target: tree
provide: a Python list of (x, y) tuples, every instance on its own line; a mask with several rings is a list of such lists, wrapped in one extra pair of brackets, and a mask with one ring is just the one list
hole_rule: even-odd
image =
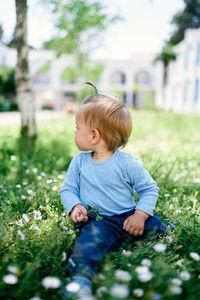
[(191, 28), (199, 28), (200, 26), (200, 0), (183, 0), (185, 4), (185, 7), (179, 12), (175, 14), (171, 21), (171, 24), (175, 25), (175, 29), (168, 41), (165, 42), (165, 44), (162, 49), (161, 53), (156, 56), (155, 61), (159, 60), (163, 62), (164, 68), (164, 73), (163, 84), (165, 85), (167, 81), (168, 70), (168, 66), (171, 61), (176, 59), (177, 55), (174, 51), (173, 47), (184, 39), (184, 34), (186, 29)]
[(181, 41), (183, 40), (184, 36), (185, 30), (189, 28), (199, 28), (200, 26), (200, 0), (184, 0), (185, 5), (184, 9), (179, 12), (175, 14), (171, 21), (171, 25), (175, 25), (175, 29), (167, 43), (171, 45), (175, 45)]
[(3, 35), (3, 28), (1, 22), (0, 24), (0, 41), (2, 41)]
[(79, 82), (82, 75), (84, 75), (89, 54), (94, 48), (98, 43), (99, 39), (99, 34), (108, 27), (108, 25), (114, 22), (120, 18), (117, 16), (110, 16), (105, 13), (105, 9), (101, 3), (97, 1), (75, 0), (51, 0), (51, 4), (53, 5), (53, 10), (54, 14), (55, 14), (58, 32), (56, 37), (49, 41), (45, 43), (45, 47), (56, 50), (58, 56), (62, 54), (73, 54), (75, 57), (76, 65), (75, 67), (77, 71), (76, 72), (77, 81)]
[(27, 32), (27, 0), (15, 0), (16, 10), (16, 40), (17, 56), (16, 79), (17, 96), (20, 110), (21, 114), (21, 132), (22, 136), (27, 137), (35, 137), (37, 134), (35, 118), (35, 110), (33, 97), (31, 92), (29, 76), (28, 57)]
[(167, 81), (168, 68), (169, 64), (171, 61), (176, 59), (177, 55), (174, 51), (172, 46), (169, 45), (165, 45), (162, 49), (161, 53), (157, 55), (155, 59), (154, 58), (154, 62), (161, 61), (162, 61), (164, 66), (164, 70), (163, 85), (165, 85)]

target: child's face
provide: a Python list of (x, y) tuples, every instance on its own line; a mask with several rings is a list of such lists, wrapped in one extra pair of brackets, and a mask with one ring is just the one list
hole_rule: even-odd
[(82, 112), (78, 112), (76, 116), (76, 125), (75, 138), (75, 142), (78, 148), (81, 150), (85, 151), (92, 150), (91, 148), (90, 137), (90, 130), (86, 123), (85, 122), (81, 113)]

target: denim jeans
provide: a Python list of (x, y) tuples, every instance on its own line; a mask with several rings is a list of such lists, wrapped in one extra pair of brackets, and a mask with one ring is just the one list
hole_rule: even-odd
[[(129, 235), (123, 228), (123, 223), (127, 217), (131, 216), (135, 211), (135, 209), (127, 212), (120, 215), (110, 216), (103, 216), (103, 220), (97, 221), (95, 218), (89, 217), (87, 223), (86, 223), (80, 227), (80, 234), (76, 241), (73, 252), (68, 261), (67, 272), (69, 272), (73, 275), (81, 275), (86, 277), (91, 280), (96, 273), (98, 272), (98, 268), (105, 255), (108, 251), (120, 247)], [(174, 226), (168, 222), (165, 222), (168, 224), (163, 224), (161, 218), (156, 216), (152, 216), (146, 221), (143, 236), (130, 236), (133, 241), (143, 240), (147, 237), (154, 236), (165, 233), (168, 229), (168, 225), (170, 226), (170, 230), (174, 230)]]

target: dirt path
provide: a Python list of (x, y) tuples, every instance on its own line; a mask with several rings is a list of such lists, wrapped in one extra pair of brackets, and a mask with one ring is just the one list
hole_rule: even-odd
[[(20, 113), (18, 112), (0, 112), (0, 127), (7, 127), (15, 125), (19, 126), (21, 121), (20, 117)], [(38, 111), (37, 110), (36, 115), (37, 122), (59, 118), (66, 116), (64, 112), (52, 111)]]

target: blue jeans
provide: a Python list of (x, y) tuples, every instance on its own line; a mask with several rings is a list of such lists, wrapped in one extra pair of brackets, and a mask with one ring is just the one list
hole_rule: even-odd
[(147, 237), (154, 236), (161, 234), (166, 233), (168, 225), (170, 226), (171, 230), (173, 230), (174, 226), (168, 222), (165, 222), (168, 224), (163, 224), (161, 218), (156, 216), (153, 216), (148, 219), (145, 224), (144, 232), (142, 236), (130, 236), (127, 232), (123, 230), (123, 223), (126, 218), (134, 214), (135, 209), (127, 212), (120, 215), (110, 216), (103, 216), (103, 221), (97, 221), (95, 218), (89, 217), (87, 223), (86, 223), (80, 227), (80, 234), (76, 241), (73, 252), (68, 261), (67, 270), (74, 275), (81, 275), (86, 277), (91, 280), (96, 273), (98, 272), (98, 268), (106, 253), (110, 250), (116, 249), (121, 246), (128, 236), (134, 241), (143, 240)]

